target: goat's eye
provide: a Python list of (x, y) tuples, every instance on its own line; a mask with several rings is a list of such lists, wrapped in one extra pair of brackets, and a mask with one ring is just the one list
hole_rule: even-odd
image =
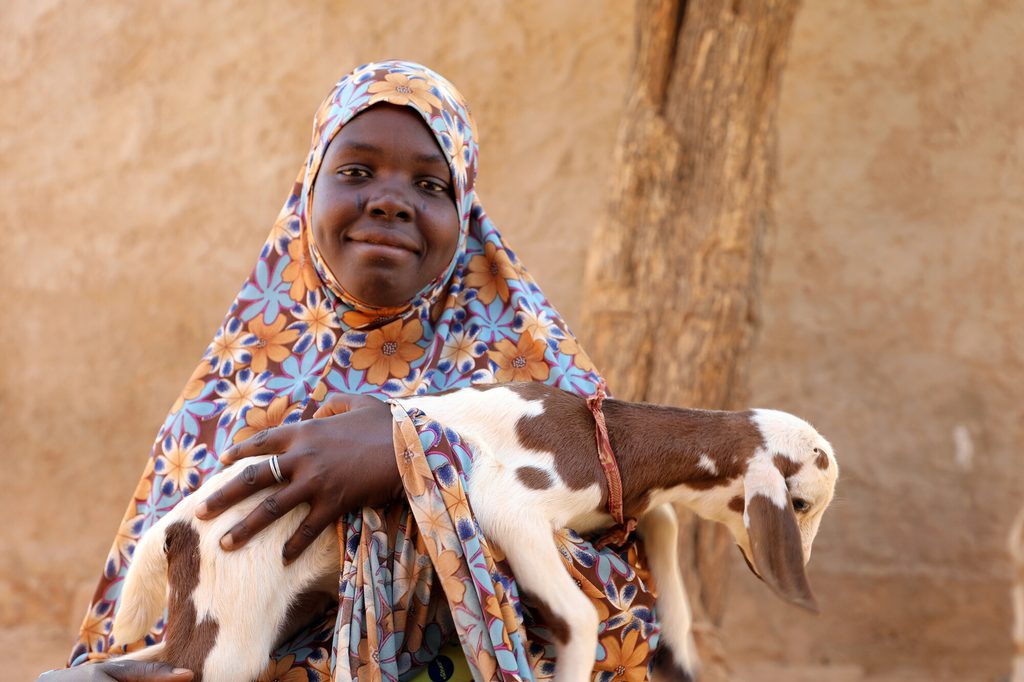
[(171, 540), (169, 536), (167, 536), (166, 538), (165, 536), (165, 541), (163, 547), (163, 551), (165, 554), (169, 553), (171, 544)]
[(793, 508), (795, 512), (800, 513), (804, 513), (810, 509), (810, 503), (805, 500), (801, 498), (794, 498), (792, 501)]

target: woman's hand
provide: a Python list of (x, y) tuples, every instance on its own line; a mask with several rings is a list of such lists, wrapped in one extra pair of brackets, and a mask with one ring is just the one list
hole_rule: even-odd
[(138, 661), (134, 660), (108, 660), (97, 663), (83, 665), (72, 668), (52, 671), (41, 675), (36, 682), (106, 682), (110, 681), (123, 682), (190, 682), (194, 676), (193, 672), (164, 663)]
[[(347, 512), (363, 506), (381, 507), (399, 498), (403, 489), (393, 449), (392, 420), (389, 406), (378, 399), (366, 396), (338, 394), (328, 399), (316, 412), (313, 419), (268, 429), (225, 451), (220, 458), (226, 465), (256, 455), (278, 454), (281, 473), (288, 483), (264, 501), (220, 540), (224, 550), (236, 549), (299, 504), (305, 502), (310, 506), (309, 514), (284, 546), (282, 555), (286, 563), (293, 561), (330, 525)], [(196, 517), (209, 520), (261, 489), (277, 484), (268, 461), (246, 467), (241, 474), (210, 495), (196, 510)]]

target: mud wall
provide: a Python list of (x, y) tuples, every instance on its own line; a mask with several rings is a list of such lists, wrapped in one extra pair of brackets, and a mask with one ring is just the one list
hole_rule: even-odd
[[(7, 444), (0, 509), (0, 637), (25, 672), (59, 664), (160, 422), (245, 276), (306, 152), (312, 111), (339, 75), (359, 63), (393, 55), (425, 62), (457, 83), (474, 107), (482, 134), (481, 192), (490, 212), (569, 322), (577, 320), (583, 258), (613, 167), (610, 156), (623, 100), (632, 39), (632, 4), (613, 0), (565, 2), (392, 3), (386, 15), (354, 2), (240, 3), (15, 1), (0, 9), (0, 140), (5, 324), (0, 327), (0, 430)], [(1001, 541), (1024, 488), (1024, 402), (1024, 229), (1024, 57), (1020, 52), (1024, 5), (995, 2), (827, 2), (806, 3), (798, 19), (782, 99), (778, 222), (754, 377), (754, 402), (803, 413), (833, 439), (844, 467), (839, 500), (824, 525), (810, 574), (826, 612), (816, 621), (779, 605), (737, 564), (727, 628), (734, 660), (836, 666), (854, 676), (905, 670), (955, 670), (965, 679), (991, 679), (1008, 668), (1008, 568)]]

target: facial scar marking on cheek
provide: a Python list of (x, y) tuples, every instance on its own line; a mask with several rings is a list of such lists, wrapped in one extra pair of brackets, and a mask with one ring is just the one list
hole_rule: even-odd
[(364, 211), (366, 204), (365, 200), (361, 194), (362, 193), (356, 193), (356, 204), (357, 210), (361, 213)]

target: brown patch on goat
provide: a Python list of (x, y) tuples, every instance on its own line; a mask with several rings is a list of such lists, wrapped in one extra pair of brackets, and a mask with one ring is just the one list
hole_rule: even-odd
[(671, 649), (669, 648), (667, 640), (663, 637), (660, 641), (653, 658), (652, 663), (654, 670), (660, 673), (661, 678), (667, 680), (671, 680), (675, 682), (693, 682), (694, 678), (678, 663)]
[(803, 462), (796, 462), (785, 456), (777, 453), (772, 460), (775, 466), (780, 472), (785, 480), (797, 474), (802, 469)]
[(285, 618), (282, 622), (282, 629), (275, 644), (275, 649), (281, 644), (288, 641), (300, 633), (303, 628), (326, 615), (338, 602), (338, 596), (315, 589), (309, 589), (297, 595), (290, 605)]
[[(609, 400), (604, 407), (612, 446), (620, 462), (625, 497), (635, 497), (647, 490), (664, 489), (682, 485), (701, 490), (727, 485), (745, 472), (748, 461), (758, 447), (763, 447), (763, 438), (750, 413), (674, 408)], [(713, 474), (699, 464), (702, 455), (706, 455), (715, 465)]]
[(815, 460), (815, 464), (819, 469), (823, 470), (827, 470), (829, 467), (829, 461), (827, 456), (824, 451), (819, 451), (819, 452)]
[[(603, 407), (613, 452), (619, 462), (627, 511), (642, 511), (638, 504), (650, 491), (683, 485), (702, 490), (727, 484), (744, 473), (748, 458), (765, 442), (750, 413), (675, 408), (607, 399)], [(603, 489), (602, 505), (607, 504), (607, 484), (597, 451), (594, 419), (584, 398), (541, 384), (526, 383), (508, 385), (523, 399), (544, 401), (544, 412), (538, 416), (522, 417), (516, 425), (517, 436), (524, 447), (552, 453), (557, 474), (571, 490), (582, 490), (596, 483)], [(703, 453), (716, 464), (713, 474), (698, 464)]]
[(570, 634), (570, 630), (567, 621), (556, 613), (542, 600), (532, 594), (527, 597), (529, 607), (536, 611), (539, 616), (539, 622), (549, 630), (554, 638), (560, 643), (564, 644), (568, 642)]
[(204, 664), (217, 639), (219, 624), (208, 616), (201, 623), (197, 622), (197, 612), (192, 595), (199, 583), (200, 567), (199, 534), (188, 522), (179, 521), (167, 526), (165, 548), (168, 559), (168, 583), (170, 590), (165, 638), (166, 646), (162, 658), (168, 663), (194, 671), (194, 682), (201, 682)]
[(624, 496), (624, 506), (623, 511), (625, 519), (637, 519), (648, 510), (651, 493), (648, 491), (636, 498)]
[(727, 506), (731, 510), (742, 514), (745, 508), (745, 502), (743, 496), (736, 496), (731, 498)]
[(544, 412), (536, 417), (521, 417), (516, 426), (517, 437), (524, 448), (553, 453), (556, 472), (564, 483), (572, 490), (582, 490), (598, 482), (605, 489), (606, 483), (597, 452), (594, 421), (584, 398), (537, 383), (524, 383), (507, 386), (524, 399), (530, 401), (541, 400), (544, 404)]
[(528, 466), (516, 468), (516, 475), (520, 482), (529, 489), (538, 490), (543, 490), (552, 487), (553, 481), (548, 472), (537, 467)]

